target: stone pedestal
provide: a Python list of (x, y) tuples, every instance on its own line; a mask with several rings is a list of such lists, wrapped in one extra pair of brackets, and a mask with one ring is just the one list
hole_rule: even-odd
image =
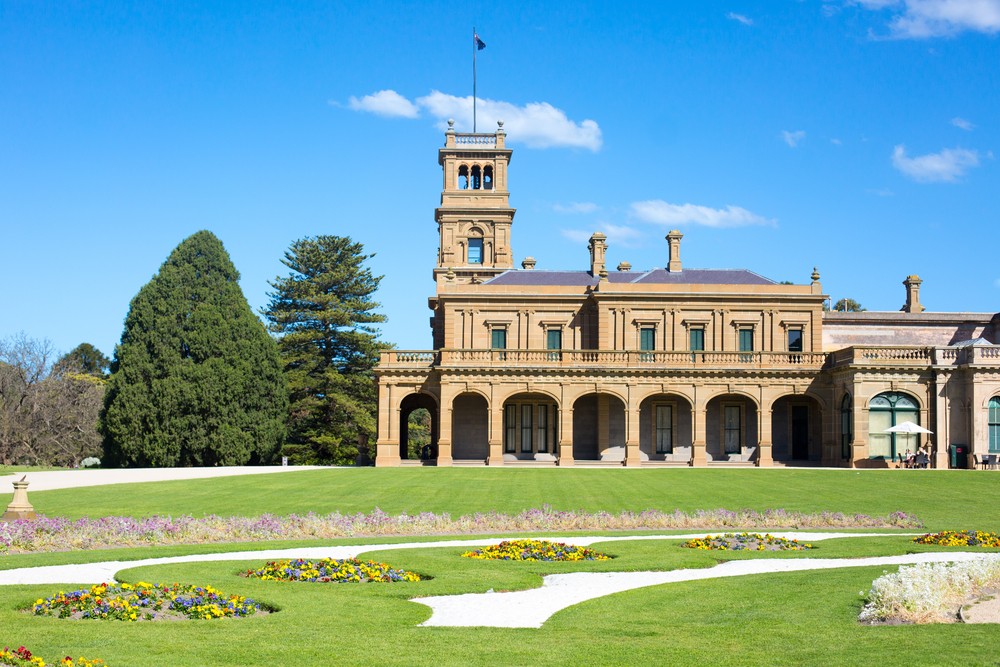
[(36, 514), (33, 507), (28, 500), (27, 493), (28, 482), (23, 480), (13, 482), (14, 492), (12, 502), (7, 506), (6, 510), (0, 519), (4, 520), (29, 519), (35, 518)]

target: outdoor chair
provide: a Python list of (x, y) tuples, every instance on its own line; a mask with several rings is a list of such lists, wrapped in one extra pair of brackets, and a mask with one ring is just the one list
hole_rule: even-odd
[(924, 469), (928, 468), (929, 464), (929, 457), (925, 454), (919, 454), (915, 460), (914, 467)]

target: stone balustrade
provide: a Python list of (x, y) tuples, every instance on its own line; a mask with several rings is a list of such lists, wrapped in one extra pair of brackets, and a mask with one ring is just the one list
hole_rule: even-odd
[(474, 349), (444, 349), (437, 351), (403, 351), (395, 350), (383, 352), (379, 367), (383, 369), (395, 368), (442, 367), (545, 367), (658, 369), (663, 368), (689, 369), (696, 368), (800, 368), (819, 369), (825, 364), (828, 355), (824, 353), (776, 352), (648, 351), (562, 350)]
[(492, 148), (496, 147), (496, 135), (484, 133), (455, 133), (455, 141), (456, 145), (486, 148)]

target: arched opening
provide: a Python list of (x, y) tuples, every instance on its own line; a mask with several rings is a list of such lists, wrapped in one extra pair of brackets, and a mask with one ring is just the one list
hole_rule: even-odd
[(503, 408), (503, 450), (505, 460), (554, 460), (557, 451), (559, 415), (557, 402), (551, 397), (541, 394), (524, 393), (513, 396), (505, 400)]
[(755, 402), (746, 396), (734, 394), (727, 394), (710, 399), (706, 412), (706, 456), (708, 461), (748, 462), (754, 460), (758, 451), (758, 411)]
[(906, 451), (915, 452), (921, 445), (921, 434), (905, 433), (886, 433), (887, 429), (907, 421), (919, 424), (919, 403), (914, 397), (898, 392), (884, 392), (872, 398), (869, 404), (869, 458), (891, 461), (900, 456), (906, 456)]
[(689, 462), (692, 457), (692, 408), (690, 402), (682, 396), (671, 394), (660, 394), (646, 398), (640, 405), (640, 450), (648, 455), (650, 461), (661, 461)]
[(433, 397), (427, 394), (417, 393), (406, 396), (402, 401), (400, 407), (400, 459), (427, 460), (436, 459), (439, 428), (438, 407)]
[(625, 442), (625, 404), (618, 398), (609, 394), (589, 394), (577, 399), (573, 407), (573, 459), (578, 460), (600, 460), (609, 454), (608, 449), (621, 448), (623, 459)]
[(454, 460), (476, 460), (485, 461), (488, 457), (489, 450), (488, 441), (488, 403), (483, 396), (473, 393), (464, 393), (455, 397), (452, 406), (452, 455)]
[(808, 462), (819, 463), (822, 457), (822, 422), (821, 409), (817, 401), (809, 396), (799, 395), (791, 395), (778, 398), (771, 407), (772, 460), (789, 463), (803, 463)]
[(478, 165), (472, 166), (471, 175), (471, 189), (477, 190), (482, 188), (482, 184), (481, 169)]
[(468, 238), (468, 253), (467, 260), (468, 264), (483, 264), (484, 246), (484, 239), (479, 237)]
[(465, 165), (459, 166), (458, 175), (458, 188), (463, 190), (469, 188), (469, 168)]
[(493, 190), (493, 170), (492, 166), (486, 166), (483, 170), (483, 189), (489, 190)]

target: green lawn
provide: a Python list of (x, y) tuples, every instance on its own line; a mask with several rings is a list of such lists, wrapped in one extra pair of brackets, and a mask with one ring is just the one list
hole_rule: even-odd
[[(368, 512), (377, 506), (388, 513), (449, 512), (455, 515), (489, 511), (514, 512), (547, 504), (557, 509), (597, 511), (740, 508), (884, 514), (898, 510), (918, 515), (929, 528), (956, 528), (969, 524), (969, 500), (995, 497), (1000, 487), (1000, 474), (984, 471), (695, 469), (619, 469), (361, 468), (357, 469), (331, 469), (267, 475), (99, 487), (29, 493), (37, 512), (70, 517), (118, 515), (187, 514), (251, 515), (314, 512)], [(1000, 512), (974, 512), (976, 528), (1000, 531)]]
[[(595, 546), (615, 556), (612, 561), (568, 564), (491, 562), (462, 559), (457, 548), (411, 549), (365, 555), (433, 577), (418, 583), (383, 585), (285, 584), (244, 579), (238, 572), (261, 561), (169, 565), (122, 570), (120, 579), (206, 584), (259, 599), (280, 610), (267, 616), (216, 621), (132, 624), (35, 618), (17, 610), (69, 586), (0, 587), (0, 644), (23, 644), (49, 659), (68, 653), (104, 658), (112, 665), (320, 665), (343, 664), (444, 665), (458, 664), (899, 665), (974, 665), (995, 663), (997, 627), (964, 625), (865, 627), (856, 622), (862, 597), (883, 568), (861, 568), (743, 577), (655, 586), (588, 601), (555, 614), (541, 629), (418, 628), (431, 611), (407, 599), (416, 596), (521, 589), (539, 585), (543, 574), (573, 571), (611, 571), (708, 567), (728, 558), (852, 557), (926, 551), (901, 537), (824, 541), (815, 552), (748, 554), (687, 551), (672, 541), (624, 541)], [(561, 509), (609, 510), (742, 508), (885, 513), (900, 510), (922, 517), (931, 529), (974, 527), (997, 531), (1000, 522), (981, 509), (985, 498), (995, 498), (1000, 475), (969, 471), (651, 470), (342, 469), (263, 476), (31, 493), (36, 508), (48, 514), (80, 515), (178, 513), (258, 514), (315, 511), (450, 511), (453, 515), (493, 509), (510, 512), (547, 503)], [(0, 557), (0, 568), (115, 558), (123, 560), (180, 553), (243, 549), (248, 545), (203, 545)], [(408, 539), (337, 540), (349, 544)], [(259, 549), (294, 545), (267, 543)]]

